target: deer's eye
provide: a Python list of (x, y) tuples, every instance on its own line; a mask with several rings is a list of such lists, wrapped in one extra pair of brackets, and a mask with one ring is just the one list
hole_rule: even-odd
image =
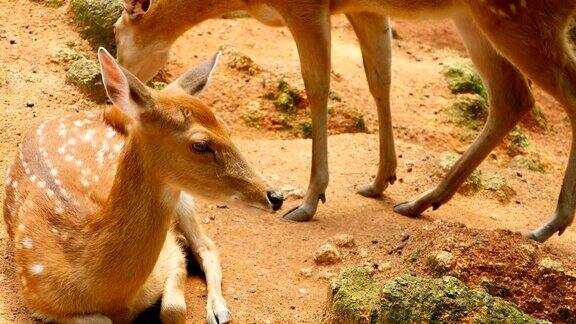
[(196, 142), (192, 144), (192, 150), (198, 153), (207, 153), (212, 152), (212, 151), (206, 142), (200, 141), (202, 142)]

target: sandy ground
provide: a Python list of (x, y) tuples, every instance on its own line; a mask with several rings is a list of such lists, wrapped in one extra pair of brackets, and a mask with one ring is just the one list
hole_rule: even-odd
[[(369, 256), (376, 248), (372, 242), (393, 242), (399, 234), (416, 229), (426, 230), (426, 226), (439, 220), (463, 223), (470, 228), (489, 229), (503, 228), (523, 233), (543, 223), (554, 210), (569, 147), (569, 129), (560, 106), (536, 88), (538, 103), (552, 126), (549, 131), (528, 131), (529, 139), (549, 166), (546, 175), (522, 169), (522, 179), (516, 175), (517, 170), (506, 166), (510, 159), (504, 147), (499, 148), (480, 167), (503, 176), (517, 193), (511, 203), (503, 204), (482, 193), (469, 197), (458, 195), (438, 211), (427, 212), (419, 219), (409, 219), (393, 213), (394, 204), (416, 196), (434, 185), (428, 161), (445, 151), (463, 152), (469, 143), (461, 141), (457, 126), (447, 122), (440, 112), (453, 100), (441, 72), (447, 62), (464, 53), (451, 25), (444, 22), (397, 22), (401, 38), (394, 47), (393, 119), (399, 157), (398, 177), (403, 180), (389, 188), (382, 199), (370, 200), (354, 194), (355, 189), (369, 180), (377, 168), (377, 134), (343, 134), (330, 137), (330, 160), (331, 182), (327, 192), (328, 202), (320, 207), (314, 221), (307, 223), (289, 223), (281, 220), (281, 214), (253, 215), (232, 208), (222, 209), (200, 202), (196, 211), (219, 248), (224, 270), (224, 293), (237, 323), (317, 323), (323, 313), (329, 279), (321, 278), (323, 273), (337, 273), (342, 267), (360, 262), (358, 258), (351, 258), (336, 266), (315, 266), (311, 255), (328, 237), (340, 233), (352, 234)], [(13, 157), (22, 134), (31, 124), (49, 116), (102, 109), (64, 81), (65, 65), (53, 58), (60, 47), (70, 43), (81, 49), (92, 51), (78, 35), (64, 8), (51, 9), (26, 0), (0, 1), (0, 180), (4, 179), (7, 165)], [(261, 172), (280, 187), (289, 186), (305, 189), (308, 181), (311, 145), (310, 140), (298, 139), (289, 133), (248, 127), (240, 118), (245, 100), (260, 100), (261, 93), (238, 93), (242, 89), (234, 72), (221, 66), (210, 89), (202, 96), (230, 126), (241, 149)], [(284, 76), (296, 85), (301, 85), (296, 49), (286, 29), (270, 29), (250, 19), (209, 21), (189, 32), (176, 43), (167, 69), (169, 76), (176, 76), (188, 66), (208, 56), (224, 44), (232, 44), (265, 69)], [(372, 132), (376, 131), (376, 116), (363, 74), (359, 49), (351, 29), (342, 17), (334, 17), (333, 87), (364, 115)], [(0, 230), (0, 322), (28, 322), (31, 318), (22, 303), (18, 284), (13, 278), (13, 267), (7, 235), (2, 223)], [(188, 318), (192, 324), (204, 321), (205, 285), (201, 277), (192, 276), (187, 283)], [(576, 230), (572, 226), (563, 236), (550, 239), (545, 245), (553, 253), (570, 258), (575, 258)], [(301, 276), (300, 269), (311, 266), (315, 275), (308, 278)], [(289, 200), (284, 211), (296, 205), (298, 200)]]

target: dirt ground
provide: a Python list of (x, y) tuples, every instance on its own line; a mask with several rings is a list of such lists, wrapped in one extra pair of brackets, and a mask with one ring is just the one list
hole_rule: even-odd
[[(546, 165), (546, 174), (510, 167), (511, 156), (503, 143), (480, 167), (503, 177), (516, 194), (509, 203), (502, 203), (483, 192), (470, 196), (459, 195), (435, 212), (427, 211), (419, 220), (402, 217), (392, 211), (394, 204), (416, 196), (436, 183), (430, 161), (445, 151), (464, 152), (470, 139), (463, 140), (459, 127), (446, 120), (442, 111), (455, 99), (448, 89), (442, 71), (446, 64), (466, 54), (453, 28), (448, 22), (396, 22), (396, 29), (401, 38), (395, 42), (394, 50), (392, 95), (394, 130), (399, 158), (398, 182), (389, 188), (381, 200), (366, 199), (355, 194), (355, 189), (369, 181), (376, 171), (377, 157), (376, 113), (365, 81), (359, 48), (352, 30), (343, 17), (335, 16), (333, 22), (333, 89), (339, 93), (347, 106), (363, 114), (370, 133), (332, 135), (329, 141), (331, 182), (327, 192), (328, 202), (320, 207), (314, 221), (307, 223), (289, 223), (281, 220), (281, 214), (252, 215), (239, 210), (200, 203), (196, 211), (219, 248), (224, 269), (224, 294), (237, 323), (317, 323), (322, 319), (329, 280), (345, 266), (370, 262), (387, 265), (378, 275), (387, 278), (406, 270), (425, 273), (420, 267), (406, 264), (405, 257), (419, 247), (399, 253), (388, 253), (406, 233), (414, 237), (437, 237), (440, 222), (459, 222), (473, 229), (488, 230), (503, 229), (523, 233), (542, 224), (554, 210), (568, 156), (570, 130), (561, 106), (537, 88), (535, 92), (538, 103), (550, 125), (548, 130), (525, 129), (532, 146)], [(7, 166), (13, 157), (23, 132), (32, 124), (50, 116), (102, 109), (65, 81), (66, 66), (57, 56), (58, 50), (70, 45), (88, 52), (93, 52), (73, 25), (65, 7), (51, 8), (26, 0), (0, 0), (0, 179), (4, 179)], [(211, 88), (202, 96), (229, 125), (239, 146), (256, 168), (280, 187), (307, 188), (311, 153), (311, 140), (299, 138), (292, 132), (248, 125), (242, 117), (251, 101), (266, 104), (256, 86), (261, 76), (248, 76), (223, 65), (215, 75)], [(175, 45), (165, 75), (169, 78), (177, 76), (189, 66), (211, 55), (222, 45), (230, 44), (251, 58), (267, 73), (282, 76), (297, 87), (302, 87), (296, 49), (287, 29), (266, 27), (251, 19), (208, 21), (188, 32)], [(18, 284), (15, 279), (8, 237), (2, 223), (0, 230), (0, 322), (30, 322), (30, 317), (22, 303)], [(331, 266), (316, 266), (313, 260), (313, 252), (332, 235), (344, 233), (354, 236), (359, 251), (344, 258), (344, 262)], [(560, 237), (553, 237), (543, 245), (535, 244), (537, 255), (561, 260), (567, 269), (574, 269), (576, 227), (571, 227)], [(553, 303), (574, 304), (572, 295), (560, 300), (543, 300), (544, 307), (536, 308), (522, 302), (543, 289), (544, 282), (517, 289), (510, 299), (520, 303), (525, 311), (561, 322), (563, 317), (547, 313)], [(206, 291), (202, 277), (192, 276), (187, 285), (188, 318), (191, 323), (203, 323)], [(499, 235), (489, 235), (483, 244), (496, 253), (476, 255), (496, 259), (511, 253), (500, 245)], [(513, 273), (485, 270), (481, 273), (470, 272), (469, 283), (478, 285), (481, 277), (513, 277)], [(529, 244), (520, 237), (512, 235), (511, 244)], [(299, 203), (297, 198), (286, 201), (284, 211)], [(500, 260), (512, 265), (519, 261), (513, 255)], [(456, 231), (445, 231), (457, 241), (462, 238)], [(311, 270), (312, 275), (302, 275), (303, 269)]]

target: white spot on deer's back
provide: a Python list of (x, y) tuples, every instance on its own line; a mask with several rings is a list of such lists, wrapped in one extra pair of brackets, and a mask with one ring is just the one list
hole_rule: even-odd
[(25, 228), (25, 225), (23, 224), (19, 224), (17, 228), (18, 231), (20, 232), (24, 232)]
[(109, 127), (108, 127), (106, 132), (106, 136), (108, 139), (112, 139), (116, 134), (116, 132), (113, 128)]
[(59, 147), (57, 151), (60, 155), (64, 155), (66, 152), (66, 146), (64, 145), (60, 147)]
[(18, 181), (13, 181), (11, 185), (13, 189), (17, 189), (19, 185)]
[(91, 129), (84, 134), (83, 139), (84, 141), (89, 142), (93, 140), (95, 134), (95, 130)]
[(51, 176), (55, 177), (58, 176), (58, 170), (56, 168), (52, 168), (50, 171)]
[(37, 176), (35, 175), (31, 175), (30, 178), (29, 178), (32, 183), (35, 183), (37, 179)]
[(46, 183), (43, 181), (38, 181), (39, 182), (37, 184), (38, 188), (42, 189), (46, 187)]
[(114, 145), (113, 149), (115, 153), (120, 153), (124, 145), (124, 143), (118, 143)]
[(84, 126), (84, 122), (80, 120), (75, 120), (73, 124), (77, 127), (82, 127)]
[(74, 157), (72, 155), (68, 154), (64, 157), (64, 161), (69, 162), (73, 161), (74, 159)]
[(33, 246), (33, 240), (29, 237), (25, 237), (22, 241), (22, 247), (27, 249), (31, 249)]
[(42, 264), (38, 263), (34, 263), (30, 268), (30, 273), (33, 275), (39, 275), (43, 273), (44, 271), (44, 267)]
[(69, 145), (73, 145), (72, 146), (77, 144), (77, 140), (74, 138), (69, 138), (67, 142)]
[(90, 182), (86, 179), (82, 178), (84, 179), (81, 179), (81, 181), (82, 185), (86, 188), (90, 187)]
[(62, 128), (58, 130), (57, 134), (61, 137), (65, 137), (67, 134), (67, 130), (66, 128)]
[(56, 201), (56, 207), (55, 205), (54, 211), (56, 215), (62, 215), (64, 212), (64, 208), (59, 200)]
[(75, 161), (75, 165), (79, 167), (80, 167), (85, 163), (81, 160), (79, 159)]

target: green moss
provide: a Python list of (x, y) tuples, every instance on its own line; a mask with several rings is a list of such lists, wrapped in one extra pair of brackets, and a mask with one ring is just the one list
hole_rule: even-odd
[(524, 313), (511, 303), (491, 296), (482, 289), (470, 289), (457, 279), (452, 277), (445, 277), (438, 279), (427, 279), (406, 275), (386, 283), (382, 288), (381, 295), (380, 317), (377, 323), (456, 323), (461, 322), (484, 323), (543, 323)]
[(336, 102), (342, 102), (343, 100), (340, 94), (333, 90), (330, 90), (329, 95), (329, 99)]
[(379, 287), (373, 280), (368, 270), (363, 268), (351, 268), (344, 271), (331, 285), (332, 301), (332, 309), (336, 317), (356, 323), (376, 323), (378, 315), (379, 303)]
[(476, 131), (482, 128), (488, 115), (488, 106), (483, 98), (476, 94), (466, 94), (458, 96), (452, 105), (451, 109), (448, 110), (449, 120), (459, 125)]
[[(465, 195), (471, 195), (482, 189), (482, 174), (481, 170), (477, 169), (472, 172), (472, 173), (462, 185), (459, 192)], [(443, 175), (448, 172), (461, 156), (456, 153), (452, 152), (444, 152), (438, 157), (437, 162), (438, 166), (442, 172), (442, 176)]]
[(396, 324), (429, 323), (549, 323), (534, 318), (524, 313), (513, 304), (492, 296), (482, 289), (470, 289), (456, 278), (448, 276), (437, 279), (421, 278), (409, 275), (400, 276), (381, 285), (377, 284), (372, 278), (368, 270), (363, 268), (349, 268), (337, 277), (331, 286), (330, 297), (331, 323), (392, 323)]
[(540, 162), (530, 158), (520, 155), (518, 155), (512, 159), (511, 164), (512, 167), (518, 167), (525, 168), (532, 171), (542, 173), (546, 173), (546, 168), (544, 164)]
[(447, 68), (444, 73), (449, 83), (449, 87), (453, 94), (476, 94), (481, 96), (486, 102), (488, 98), (486, 89), (483, 84), (481, 79), (471, 62), (466, 61), (454, 64)]
[(86, 38), (96, 47), (102, 46), (115, 53), (115, 44), (113, 26), (122, 13), (123, 8), (121, 0), (71, 0), (70, 7), (75, 20), (82, 28), (81, 32), (82, 36)]
[(299, 128), (303, 137), (306, 138), (311, 138), (312, 136), (312, 131), (313, 129), (312, 122), (309, 120), (302, 122), (299, 124)]
[(531, 111), (531, 115), (534, 120), (539, 128), (544, 129), (548, 129), (548, 123), (546, 119), (539, 106), (535, 104)]
[(407, 261), (409, 262), (413, 262), (417, 261), (420, 256), (421, 252), (421, 250), (420, 249), (416, 249), (407, 257)]
[(354, 129), (358, 132), (366, 132), (368, 131), (364, 117), (359, 111), (352, 116), (352, 120), (354, 124)]
[(298, 106), (302, 100), (302, 98), (299, 91), (291, 86), (289, 84), (285, 79), (281, 77), (278, 81), (276, 92), (268, 93), (265, 97), (266, 99), (273, 100), (275, 107), (281, 112), (288, 114), (294, 114), (297, 112)]
[(509, 137), (512, 147), (518, 149), (518, 148), (525, 149), (529, 147), (530, 146), (528, 138), (520, 127), (517, 126), (510, 132)]

